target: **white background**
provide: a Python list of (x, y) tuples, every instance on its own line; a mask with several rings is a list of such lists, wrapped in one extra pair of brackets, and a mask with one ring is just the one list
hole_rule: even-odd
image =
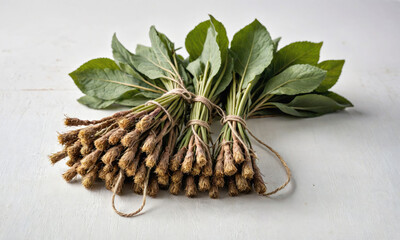
[[(400, 99), (400, 59), (400, 1), (192, 1), (108, 1), (102, 0), (80, 1), (11, 1), (0, 0), (0, 239), (149, 239), (153, 238), (176, 239), (400, 239), (399, 223), (400, 173)], [(90, 191), (83, 188), (78, 181), (67, 185), (60, 175), (67, 169), (62, 163), (52, 167), (45, 156), (60, 149), (56, 139), (56, 131), (66, 130), (62, 124), (63, 114), (93, 119), (108, 115), (117, 110), (99, 111), (88, 109), (75, 101), (81, 94), (67, 74), (89, 59), (112, 56), (110, 46), (112, 34), (116, 31), (122, 43), (133, 50), (137, 43), (148, 44), (147, 30), (153, 24), (176, 42), (176, 46), (183, 46), (186, 33), (201, 21), (206, 19), (209, 12), (226, 25), (230, 38), (238, 30), (256, 18), (265, 24), (273, 37), (282, 36), (281, 46), (297, 40), (324, 41), (320, 59), (346, 59), (342, 77), (333, 90), (345, 96), (353, 102), (355, 107), (345, 111), (311, 119), (298, 119), (282, 117), (249, 121), (249, 127), (261, 138), (277, 149), (287, 161), (293, 172), (294, 181), (282, 194), (269, 198), (261, 197), (253, 194), (230, 198), (223, 192), (219, 200), (211, 200), (204, 194), (192, 200), (182, 196), (172, 196), (163, 190), (156, 199), (149, 198), (143, 214), (138, 217), (128, 219), (117, 216), (111, 209), (111, 193), (100, 184)], [(260, 159), (260, 167), (271, 190), (285, 180), (284, 172), (275, 158), (255, 143)], [(116, 201), (122, 210), (128, 211), (137, 207), (141, 197), (126, 190), (124, 196)]]

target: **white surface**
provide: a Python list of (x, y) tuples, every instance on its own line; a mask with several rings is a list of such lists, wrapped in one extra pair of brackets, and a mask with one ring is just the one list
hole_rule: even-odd
[[(239, 2), (207, 1), (118, 1), (93, 0), (89, 1), (0, 1), (0, 182), (0, 239), (149, 239), (153, 238), (172, 239), (313, 239), (400, 239), (399, 224), (400, 218), (399, 195), (400, 175), (400, 99), (400, 59), (400, 2), (396, 1), (325, 1), (243, 1)], [(89, 59), (103, 56), (111, 57), (110, 43), (112, 34), (117, 31), (120, 40), (131, 50), (138, 43), (148, 43), (147, 32), (152, 24), (175, 41), (177, 46), (183, 46), (185, 34), (199, 22), (207, 18), (207, 13), (211, 13), (225, 24), (230, 36), (256, 17), (267, 26), (273, 37), (283, 36), (282, 45), (298, 40), (324, 41), (321, 59), (346, 59), (344, 70), (338, 85), (333, 89), (351, 100), (356, 107), (346, 111), (312, 119), (275, 118), (250, 121), (249, 126), (255, 133), (282, 153), (293, 171), (294, 181), (285, 192), (272, 198), (260, 197), (254, 194), (231, 198), (222, 193), (220, 200), (211, 200), (205, 194), (195, 199), (170, 195), (164, 191), (155, 199), (149, 199), (143, 214), (139, 217), (127, 219), (116, 216), (110, 205), (111, 194), (101, 186), (91, 191), (86, 190), (78, 183), (66, 184), (60, 175), (66, 168), (62, 163), (52, 167), (45, 156), (61, 148), (56, 141), (56, 132), (64, 129), (62, 122), (63, 114), (92, 119), (107, 115), (114, 111), (95, 111), (78, 104), (75, 99), (82, 96), (67, 74)], [(256, 145), (261, 161), (260, 166), (270, 189), (284, 181), (284, 173), (276, 159)], [(138, 207), (141, 197), (133, 193), (117, 199), (117, 204), (125, 211)]]

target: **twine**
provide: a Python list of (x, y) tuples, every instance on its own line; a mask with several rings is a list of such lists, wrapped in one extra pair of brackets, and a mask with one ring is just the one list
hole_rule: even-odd
[(287, 178), (287, 180), (280, 186), (272, 191), (271, 191), (267, 193), (263, 193), (262, 195), (267, 196), (273, 195), (274, 194), (285, 188), (289, 183), (291, 179), (291, 171), (287, 164), (280, 154), (275, 150), (271, 147), (255, 136), (247, 126), (247, 125), (244, 119), (239, 116), (235, 115), (226, 115), (228, 116), (224, 116), (221, 120), (222, 123), (228, 123), (232, 131), (243, 145), (247, 153), (249, 153), (249, 151), (246, 145), (244, 145), (243, 141), (234, 129), (230, 122), (230, 121), (234, 121), (239, 123), (243, 125), (243, 126), (255, 140), (264, 146), (272, 152), (280, 161), (286, 172)]
[(144, 184), (143, 197), (141, 206), (135, 211), (130, 213), (123, 213), (116, 209), (115, 204), (115, 198), (117, 189), (122, 187), (123, 181), (122, 183), (123, 176), (124, 174), (122, 170), (121, 170), (116, 184), (113, 189), (112, 202), (112, 207), (115, 212), (119, 215), (123, 217), (131, 217), (135, 215), (136, 215), (142, 211), (145, 205), (146, 201), (147, 193), (147, 189), (149, 180), (150, 172), (151, 169), (149, 168), (147, 172), (146, 179)]

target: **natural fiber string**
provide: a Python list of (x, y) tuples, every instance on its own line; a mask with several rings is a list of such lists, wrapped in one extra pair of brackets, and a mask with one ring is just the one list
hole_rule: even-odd
[(112, 202), (112, 207), (115, 212), (119, 215), (123, 217), (131, 217), (141, 212), (145, 206), (147, 194), (147, 189), (149, 180), (150, 172), (151, 169), (149, 168), (147, 172), (146, 179), (144, 183), (143, 198), (141, 206), (136, 211), (129, 213), (124, 213), (117, 210), (115, 206), (115, 200), (116, 192), (118, 188), (122, 187), (123, 181), (122, 183), (123, 174), (125, 174), (121, 170), (116, 184), (113, 189)]
[[(281, 156), (278, 152), (271, 147), (255, 136), (247, 126), (247, 125), (244, 119), (236, 115), (226, 115), (222, 120), (223, 123), (228, 123), (233, 133), (234, 131), (236, 135), (237, 134), (233, 127), (230, 123), (230, 121), (234, 121), (238, 122), (243, 125), (243, 126), (249, 133), (254, 139), (267, 148), (279, 159), (286, 172), (287, 178), (287, 179), (284, 184), (283, 184), (274, 190), (270, 192), (262, 194), (265, 196), (269, 196), (274, 194), (285, 188), (289, 183), (291, 179), (291, 171), (284, 159)], [(239, 136), (237, 135), (238, 139), (243, 145), (243, 142)], [(248, 149), (246, 145), (243, 146), (248, 153)]]

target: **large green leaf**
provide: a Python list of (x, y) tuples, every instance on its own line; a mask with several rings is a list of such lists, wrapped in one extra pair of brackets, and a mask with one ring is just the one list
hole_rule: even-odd
[[(190, 63), (187, 68), (190, 73), (194, 76), (194, 79), (198, 82), (203, 80), (201, 79), (205, 76), (208, 77), (204, 80), (207, 82), (212, 81), (214, 77), (218, 74), (221, 66), (221, 55), (218, 44), (216, 41), (217, 33), (211, 26), (208, 30), (207, 36), (201, 55), (194, 61)], [(196, 93), (199, 93), (198, 85), (204, 85), (206, 83), (200, 84), (195, 84)], [(205, 71), (207, 67), (207, 72)]]
[(233, 64), (233, 58), (228, 55), (227, 54), (227, 59), (223, 62), (223, 66), (221, 67), (220, 74), (224, 74), (219, 76), (221, 79), (218, 85), (218, 86), (213, 94), (215, 96), (217, 96), (227, 88), (230, 84), (232, 80)]
[(155, 79), (169, 77), (173, 76), (175, 74), (173, 66), (174, 66), (170, 56), (171, 52), (171, 44), (169, 40), (165, 36), (165, 35), (160, 33), (152, 26), (149, 33), (152, 47), (147, 47), (140, 45), (137, 47), (135, 56), (133, 56), (133, 65), (137, 70), (151, 79)]
[(208, 30), (212, 25), (217, 33), (218, 33), (217, 38), (217, 42), (220, 47), (220, 50), (222, 59), (225, 59), (227, 54), (227, 50), (229, 42), (224, 25), (213, 17), (214, 16), (210, 15), (210, 20), (205, 21), (199, 24), (191, 31), (187, 34), (185, 41), (185, 45), (186, 49), (190, 56), (190, 61), (197, 59), (201, 54), (203, 50), (204, 44), (206, 40)]
[(82, 92), (90, 96), (106, 100), (112, 100), (118, 98), (124, 93), (130, 90), (140, 84), (140, 80), (138, 80), (132, 76), (121, 71), (117, 64), (113, 60), (104, 58), (90, 60), (73, 72), (69, 74), (75, 83)]
[(305, 95), (296, 96), (291, 102), (286, 104), (284, 103), (271, 102), (270, 105), (274, 105), (283, 112), (290, 115), (298, 117), (313, 117), (328, 113), (333, 112), (343, 109), (349, 105), (342, 104), (327, 96), (315, 94), (307, 94)]
[(110, 106), (114, 103), (114, 100), (103, 100), (95, 97), (89, 96), (86, 95), (78, 99), (77, 101), (82, 104), (94, 109), (102, 109), (106, 108)]
[(307, 64), (314, 65), (318, 64), (320, 51), (323, 42), (318, 43), (314, 43), (305, 41), (303, 42), (295, 42), (288, 45), (284, 47), (277, 51), (270, 65), (267, 70), (267, 77), (272, 77), (281, 72), (290, 66), (297, 64)]
[(353, 105), (349, 100), (338, 94), (330, 91), (325, 92), (320, 94), (328, 97), (332, 99), (343, 106), (348, 107), (353, 107)]
[(121, 63), (127, 64), (132, 66), (133, 58), (134, 55), (128, 50), (124, 47), (118, 39), (115, 33), (114, 34), (112, 40), (112, 50), (113, 56), (115, 60)]
[(274, 77), (269, 80), (266, 84), (264, 89), (263, 96), (272, 94), (273, 95), (293, 95), (311, 92), (317, 88), (325, 77), (326, 75), (326, 71), (310, 65), (304, 64), (297, 64), (299, 65), (294, 65), (288, 68), (281, 73)]
[(318, 67), (327, 71), (327, 73), (326, 78), (322, 81), (320, 85), (316, 90), (318, 92), (324, 92), (331, 88), (333, 86), (334, 86), (338, 79), (341, 73), (345, 60), (328, 60), (322, 62), (317, 65)]
[(242, 77), (243, 81), (242, 88), (246, 88), (248, 84), (256, 78), (256, 76), (260, 75), (270, 63), (273, 57), (273, 52), (274, 44), (267, 30), (258, 20), (254, 20), (253, 22), (245, 27), (235, 34), (231, 43), (231, 49), (235, 56), (234, 63), (234, 70)]

